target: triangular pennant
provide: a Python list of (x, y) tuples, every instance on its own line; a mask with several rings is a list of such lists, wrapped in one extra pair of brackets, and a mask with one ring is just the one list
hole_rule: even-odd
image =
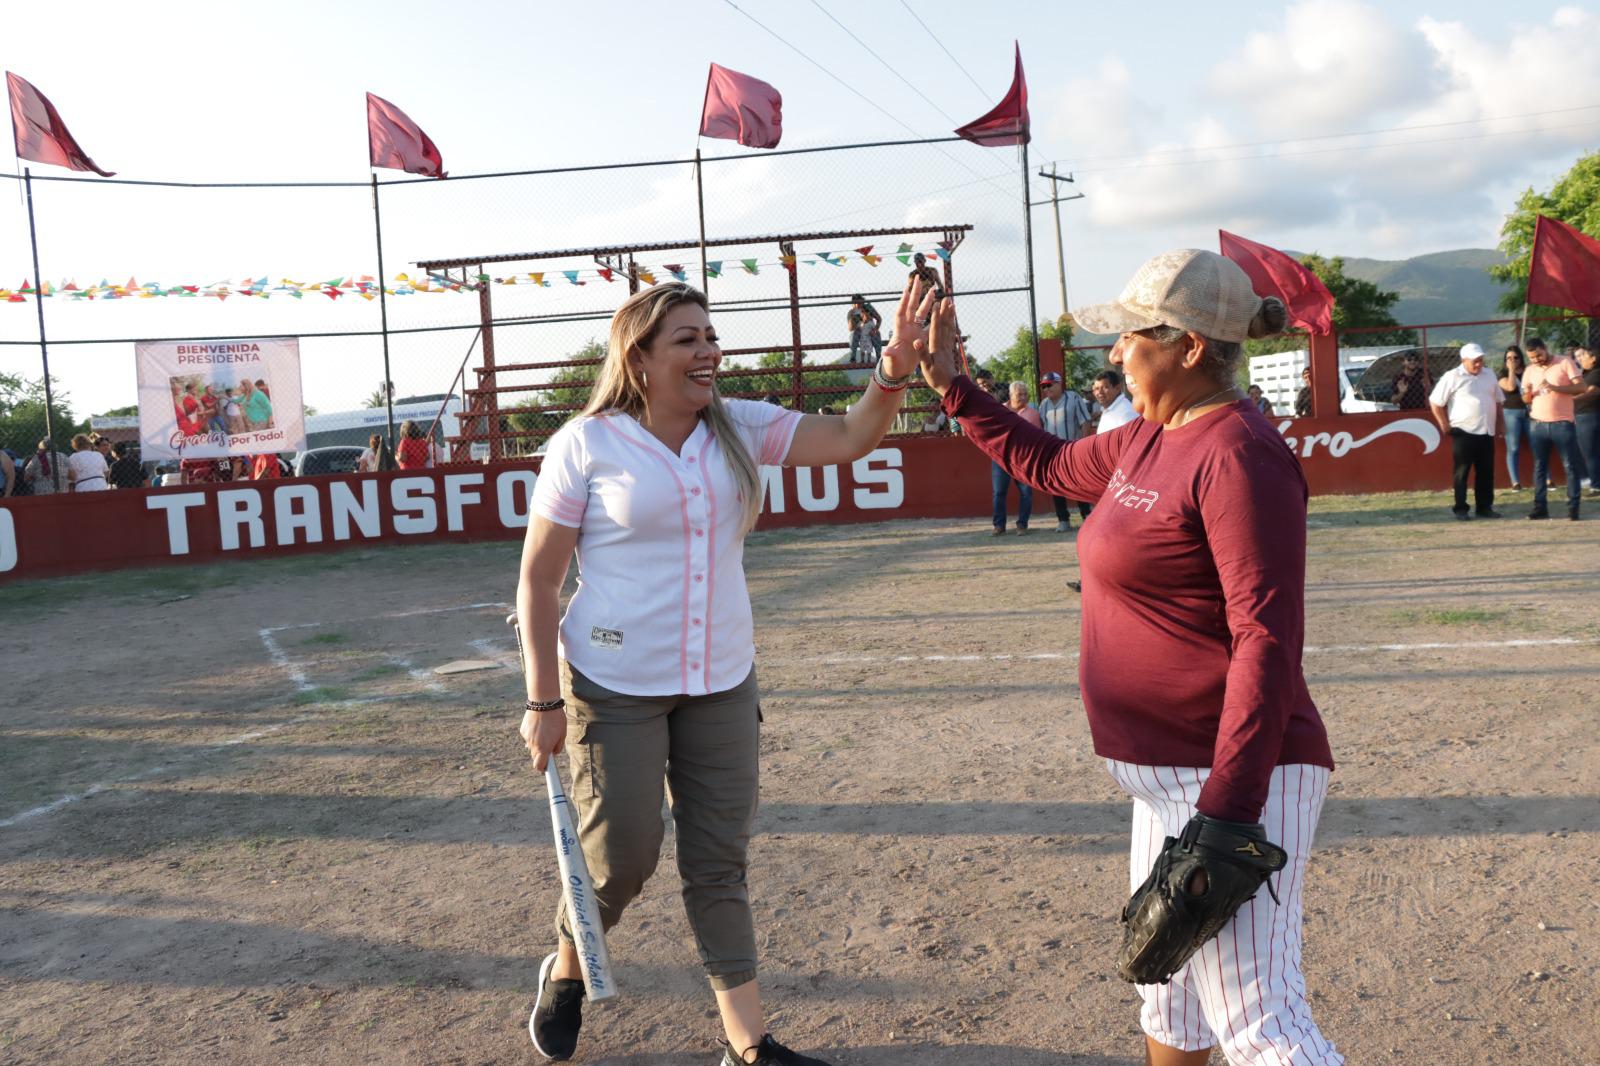
[(721, 261), (711, 261), (706, 264), (706, 275), (713, 278), (720, 277), (721, 269)]
[(597, 270), (597, 274), (608, 283), (614, 281), (612, 268), (601, 268)]
[(948, 261), (951, 257), (951, 253), (948, 249), (941, 247), (933, 249), (935, 253), (940, 259)]
[(902, 265), (909, 265), (912, 251), (912, 246), (908, 243), (902, 242), (897, 250), (896, 257)]
[(663, 264), (663, 269), (667, 271), (680, 282), (687, 280), (686, 272), (681, 264)]
[(563, 275), (568, 279), (571, 284), (576, 285), (582, 285), (586, 283), (579, 280), (578, 277), (579, 271), (575, 270), (562, 271)]
[(544, 277), (544, 272), (533, 272), (528, 275), (530, 279), (535, 285), (543, 287), (545, 284), (543, 279)]
[(870, 245), (855, 249), (856, 252), (865, 258), (870, 255), (874, 246)]
[(758, 263), (757, 259), (745, 259), (740, 261), (744, 269), (748, 274), (755, 275), (759, 274)]
[(640, 270), (637, 274), (638, 279), (648, 284), (652, 285), (656, 284), (656, 279), (653, 273), (647, 270)]
[(881, 256), (865, 254), (863, 256), (863, 260), (870, 265), (875, 267), (881, 262), (882, 258)]

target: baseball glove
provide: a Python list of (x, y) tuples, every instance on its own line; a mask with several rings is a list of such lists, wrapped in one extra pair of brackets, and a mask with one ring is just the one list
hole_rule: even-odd
[[(1117, 961), (1118, 974), (1135, 984), (1166, 983), (1204, 943), (1218, 933), (1244, 903), (1251, 899), (1265, 882), (1274, 901), (1278, 901), (1268, 878), (1285, 867), (1288, 853), (1267, 840), (1262, 826), (1222, 821), (1196, 813), (1177, 838), (1168, 837), (1147, 879), (1132, 895), (1123, 910), (1124, 939)], [(1206, 873), (1205, 889), (1191, 894), (1188, 887), (1200, 869)]]

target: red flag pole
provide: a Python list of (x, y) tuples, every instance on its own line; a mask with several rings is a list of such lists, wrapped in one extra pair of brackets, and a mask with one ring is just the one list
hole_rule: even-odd
[(379, 194), (379, 188), (375, 172), (371, 176), (372, 203), (374, 216), (377, 258), (385, 393), (387, 420), (387, 440), (391, 451), (395, 450), (395, 430), (393, 412), (393, 400), (394, 388), (392, 383), (386, 305), (386, 277), (383, 259)]
[(1031, 216), (1028, 152), (1028, 143), (1025, 138), (1021, 144), (1022, 203), (1024, 210), (1024, 237), (1026, 252), (1026, 268), (1029, 316), (1029, 328), (1032, 346), (1033, 385), (1037, 396), (1041, 373), (1036, 303)]
[[(44, 288), (40, 270), (31, 179), (31, 168), (24, 167), (24, 181), (32, 255), (33, 275), (45, 398), (45, 435), (50, 453), (58, 452), (53, 437), (53, 395), (50, 378), (46, 332), (42, 300)], [(52, 480), (57, 491), (61, 491), (60, 463), (54, 461), (53, 456), (50, 464)]]
[(697, 187), (699, 222), (699, 246), (702, 276), (702, 292), (706, 294), (709, 302), (705, 215), (703, 189), (703, 169), (701, 163), (701, 152), (697, 143), (695, 155), (695, 172)]

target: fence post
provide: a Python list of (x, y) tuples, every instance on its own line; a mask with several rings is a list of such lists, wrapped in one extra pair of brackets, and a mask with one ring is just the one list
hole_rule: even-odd
[(803, 353), (802, 346), (797, 262), (793, 242), (779, 242), (780, 254), (789, 257), (789, 263), (785, 266), (788, 273), (793, 351), (792, 372), (792, 394), (794, 410), (803, 412)]
[(1337, 335), (1332, 332), (1324, 335), (1313, 334), (1310, 339), (1309, 359), (1311, 372), (1312, 404), (1312, 416), (1319, 418), (1332, 417), (1340, 413), (1338, 378), (1339, 372), (1339, 345)]
[(481, 281), (483, 269), (480, 263), (476, 268), (479, 299), (484, 369), (485, 373), (478, 384), (491, 390), (484, 394), (487, 414), (487, 430), (490, 462), (502, 459), (500, 436), (497, 383), (491, 295), (489, 286)]
[(24, 167), (24, 179), (33, 267), (37, 317), (45, 402), (44, 416), (46, 437), (50, 454), (51, 478), (57, 492), (62, 489), (62, 475), (56, 457), (59, 453), (58, 443), (54, 439), (53, 414), (53, 394), (50, 377), (45, 323), (43, 307), (44, 281), (40, 273), (30, 168)]

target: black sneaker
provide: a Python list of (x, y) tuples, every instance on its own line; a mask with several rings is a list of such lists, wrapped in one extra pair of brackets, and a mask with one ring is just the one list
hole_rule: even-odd
[[(769, 1033), (763, 1036), (759, 1044), (746, 1050), (744, 1056), (737, 1055), (731, 1047), (725, 1044), (725, 1052), (720, 1066), (830, 1066), (823, 1060), (799, 1054), (776, 1042)], [(755, 1052), (755, 1058), (748, 1057), (751, 1052)]]
[(1531, 520), (1546, 520), (1550, 518), (1548, 510), (1536, 510), (1530, 512), (1527, 517)]
[(1465, 511), (1453, 512), (1455, 519), (1459, 521), (1471, 521), (1471, 515)]
[(1476, 512), (1476, 517), (1483, 519), (1497, 519), (1503, 517), (1502, 512), (1491, 509), (1489, 510)]
[(553, 952), (543, 962), (540, 969), (538, 998), (529, 1019), (528, 1030), (536, 1050), (549, 1059), (560, 1061), (570, 1059), (576, 1048), (582, 1021), (582, 1004), (587, 992), (582, 979), (552, 979), (548, 977), (558, 956)]

